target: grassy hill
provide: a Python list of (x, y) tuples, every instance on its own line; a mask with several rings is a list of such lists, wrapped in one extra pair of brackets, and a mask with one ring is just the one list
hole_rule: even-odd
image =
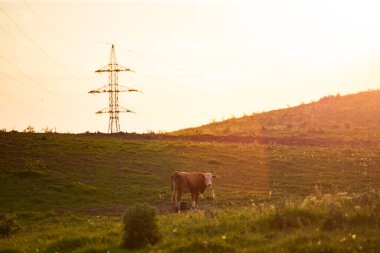
[(233, 118), (220, 122), (216, 122), (199, 127), (186, 129), (172, 133), (178, 135), (256, 135), (289, 136), (302, 135), (336, 137), (355, 138), (380, 139), (380, 90), (375, 91), (369, 91), (343, 96), (338, 95), (325, 97), (316, 102), (308, 104), (304, 104), (294, 107), (261, 113), (256, 113), (250, 116), (246, 116), (239, 118)]
[[(1, 132), (0, 138), (0, 218), (5, 214), (9, 220), (14, 220), (22, 227), (9, 236), (0, 236), (0, 252), (67, 252), (126, 252), (118, 248), (121, 230), (120, 215), (131, 205), (145, 201), (155, 207), (162, 214), (159, 218), (160, 228), (163, 237), (159, 244), (143, 249), (138, 252), (307, 252), (355, 252), (361, 248), (368, 253), (380, 250), (379, 232), (380, 220), (378, 216), (380, 180), (380, 151), (377, 146), (355, 145), (287, 145), (208, 141), (208, 140), (187, 141), (181, 138), (154, 136), (84, 134), (78, 135)], [(200, 206), (204, 211), (197, 214), (170, 214), (170, 175), (174, 170), (197, 171), (211, 171), (219, 176), (214, 183), (216, 198), (212, 200), (210, 191), (205, 194), (206, 199), (200, 200)], [(337, 215), (329, 208), (331, 203), (339, 202), (345, 195), (348, 200), (342, 203)], [(336, 226), (331, 229), (323, 229), (332, 218)], [(305, 212), (303, 205), (305, 201), (318, 204), (310, 204)], [(354, 233), (358, 240), (351, 239)]]

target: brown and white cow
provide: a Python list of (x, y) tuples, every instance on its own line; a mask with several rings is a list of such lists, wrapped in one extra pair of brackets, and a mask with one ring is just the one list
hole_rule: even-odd
[(195, 208), (198, 200), (199, 196), (204, 193), (204, 191), (212, 186), (212, 180), (216, 177), (212, 173), (192, 172), (180, 172), (176, 171), (171, 176), (171, 180), (172, 200), (175, 211), (180, 211), (180, 206), (182, 194), (189, 193), (191, 194), (192, 202), (192, 208)]

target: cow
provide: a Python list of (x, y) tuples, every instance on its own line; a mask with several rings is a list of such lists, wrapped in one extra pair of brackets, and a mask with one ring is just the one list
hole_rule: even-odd
[(181, 200), (182, 194), (189, 193), (191, 194), (192, 202), (191, 208), (195, 210), (199, 196), (204, 193), (205, 189), (212, 187), (212, 181), (216, 176), (211, 173), (193, 172), (183, 172), (175, 171), (171, 176), (171, 181), (172, 199), (173, 207), (176, 212), (181, 210)]

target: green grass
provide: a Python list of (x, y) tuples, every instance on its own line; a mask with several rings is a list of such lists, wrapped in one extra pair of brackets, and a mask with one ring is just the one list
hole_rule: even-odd
[[(18, 219), (23, 228), (11, 237), (0, 239), (0, 252), (14, 250), (14, 252), (149, 252), (379, 252), (380, 248), (379, 228), (380, 224), (380, 212), (369, 206), (362, 206), (360, 210), (355, 209), (353, 205), (349, 205), (337, 195), (333, 195), (331, 201), (340, 207), (333, 207), (323, 196), (316, 198), (321, 201), (317, 206), (299, 205), (277, 208), (266, 204), (236, 208), (219, 208), (211, 207), (199, 212), (161, 215), (158, 222), (161, 239), (157, 244), (134, 250), (123, 251), (120, 246), (122, 225), (120, 217), (93, 216), (74, 214), (63, 215), (51, 213), (42, 214), (38, 213), (20, 213)], [(380, 207), (380, 195), (371, 201)], [(333, 221), (338, 221), (338, 226), (325, 226)], [(337, 214), (332, 209), (337, 208)], [(355, 202), (356, 197), (351, 201)]]
[(0, 186), (0, 212), (19, 211), (64, 210), (127, 205), (141, 201), (156, 205), (169, 203), (170, 197), (170, 175), (175, 170), (198, 171), (212, 171), (221, 177), (215, 180), (215, 189), (218, 205), (232, 205), (236, 203), (248, 203), (252, 198), (256, 201), (282, 199), (286, 198), (301, 199), (311, 192), (316, 184), (321, 184), (325, 192), (342, 191), (354, 192), (367, 187), (380, 187), (380, 172), (377, 168), (380, 164), (380, 150), (372, 148), (339, 146), (335, 147), (305, 147), (273, 145), (209, 143), (176, 141), (144, 140), (139, 141), (126, 138), (111, 138), (95, 135), (79, 135), (0, 133)]
[[(131, 205), (144, 201), (160, 210), (159, 227), (163, 237), (157, 245), (143, 248), (142, 252), (281, 252), (379, 252), (379, 211), (375, 200), (380, 188), (380, 150), (375, 147), (338, 145), (330, 147), (316, 146), (298, 146), (182, 141), (178, 139), (164, 140), (152, 137), (139, 140), (128, 135), (74, 135), (18, 133), (0, 133), (0, 214), (15, 214), (20, 228), (11, 235), (0, 238), (0, 252), (53, 252), (57, 251), (76, 252), (125, 252), (119, 248), (121, 233), (121, 214)], [(170, 175), (174, 170), (197, 171), (212, 171), (220, 177), (214, 180), (216, 199), (212, 199), (210, 191), (205, 194), (206, 199), (199, 201), (202, 213), (170, 214)], [(329, 197), (342, 204), (342, 213), (331, 214)], [(347, 192), (347, 201), (336, 200), (341, 192)], [(342, 214), (343, 218), (335, 222), (336, 218)], [(369, 194), (358, 195), (363, 191)], [(315, 185), (319, 188), (315, 194)]]

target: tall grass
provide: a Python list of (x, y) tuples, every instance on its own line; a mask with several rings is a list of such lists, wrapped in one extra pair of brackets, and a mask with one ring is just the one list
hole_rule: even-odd
[[(257, 204), (244, 207), (226, 208), (208, 207), (198, 212), (191, 212), (176, 214), (172, 213), (158, 216), (158, 232), (163, 237), (156, 244), (144, 246), (135, 251), (142, 252), (317, 252), (379, 252), (380, 248), (380, 214), (377, 210), (380, 200), (380, 196), (373, 194), (370, 201), (362, 202), (361, 197), (369, 193), (366, 191), (361, 193), (349, 194), (345, 193), (309, 195), (302, 201), (288, 205)], [(23, 229), (16, 232), (10, 237), (0, 239), (0, 251), (11, 250), (25, 252), (37, 251), (41, 252), (128, 252), (119, 247), (120, 243), (120, 237), (124, 231), (121, 217), (114, 218), (98, 216), (58, 214), (20, 213), (17, 219)], [(135, 242), (143, 242), (138, 237)], [(140, 222), (132, 219), (131, 222)]]

